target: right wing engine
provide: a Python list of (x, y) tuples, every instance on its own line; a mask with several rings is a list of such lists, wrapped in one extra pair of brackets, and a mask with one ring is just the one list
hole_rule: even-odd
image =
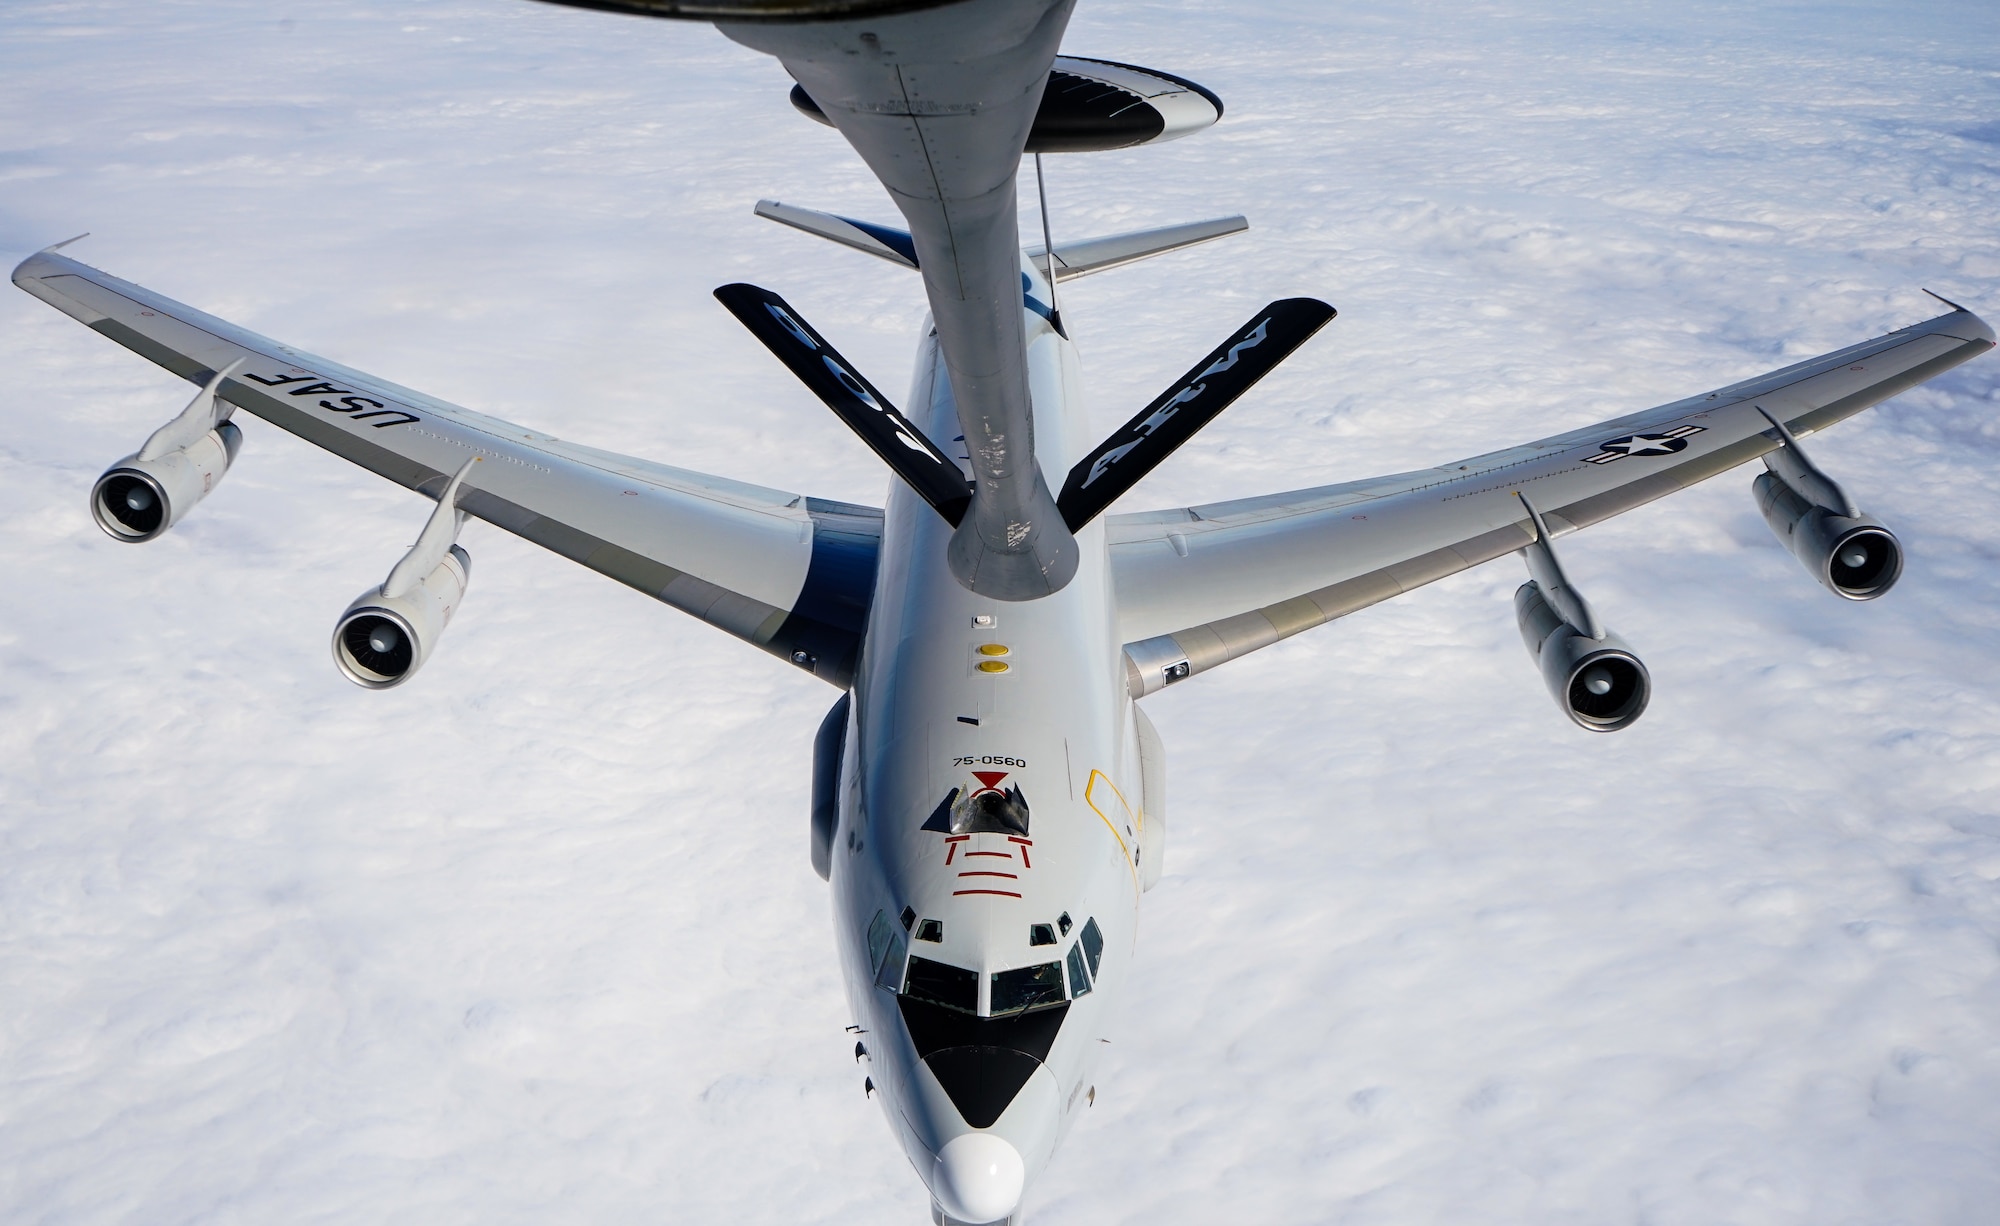
[[(1886, 592), (1901, 571), (1902, 550), (1889, 530), (1861, 513), (1844, 492), (1806, 459), (1794, 436), (1814, 433), (1984, 353), (1994, 345), (1994, 331), (1975, 315), (1961, 308), (1924, 322), (1704, 394), (1437, 468), (1228, 502), (1109, 517), (1109, 542), (1132, 693), (1147, 694), (1289, 636), (1477, 565), (1599, 522), (1762, 457), (1754, 492), (1775, 533), (1825, 586), (1851, 600)], [(1524, 597), (1519, 619), (1546, 676), (1562, 673), (1559, 701), (1578, 718), (1567, 682), (1585, 679), (1589, 666), (1548, 651), (1556, 624), (1585, 630), (1544, 590), (1539, 604)], [(1641, 674), (1633, 673), (1631, 711), (1589, 718), (1629, 722), (1643, 705)], [(1532, 498), (1540, 516), (1531, 518), (1522, 495)]]

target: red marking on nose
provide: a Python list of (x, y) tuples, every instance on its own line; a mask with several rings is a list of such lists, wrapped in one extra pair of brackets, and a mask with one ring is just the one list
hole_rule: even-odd
[(1008, 772), (974, 771), (973, 775), (982, 785), (981, 791), (997, 791), (999, 782), (1008, 776)]

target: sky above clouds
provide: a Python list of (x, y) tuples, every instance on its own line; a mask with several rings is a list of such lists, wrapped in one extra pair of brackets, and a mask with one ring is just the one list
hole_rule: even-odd
[[(84, 507), (91, 480), (186, 403), (187, 386), (11, 288), (0, 308), (0, 1220), (41, 1223), (924, 1222), (928, 1200), (861, 1085), (805, 826), (809, 741), (832, 691), (635, 593), (476, 523), (469, 600), (418, 679), (372, 694), (338, 676), (326, 646), (335, 616), (399, 557), (430, 505), (254, 420), (228, 482), (168, 536), (138, 549), (105, 538)], [(1555, 710), (1517, 639), (1510, 558), (1341, 620), (1147, 700), (1169, 750), (1171, 847), (1142, 916), (1138, 972), (1088, 1113), (1027, 1203), (1036, 1226), (1130, 1222), (1853, 1224), (1989, 1222), (2000, 1191), (2000, 359), (1990, 355), (1811, 441), (1812, 452), (1909, 550), (1901, 586), (1867, 606), (1830, 597), (1769, 536), (1740, 471), (1565, 540), (1569, 573), (1653, 670), (1653, 706), (1625, 733), (1589, 736)], [(1196, 78), (1228, 104), (1218, 127), (1167, 147), (1048, 159), (1058, 239), (1245, 212), (1249, 234), (1064, 287), (1098, 420), (1107, 432), (1269, 298), (1322, 296), (1341, 317), (1121, 503), (1122, 510), (1203, 502), (1440, 463), (1706, 390), (1936, 314), (1924, 286), (2000, 319), (2000, 41), (1967, 4), (1081, 3), (1064, 48)], [(310, 351), (573, 440), (825, 497), (879, 503), (881, 466), (709, 298), (715, 284), (748, 279), (782, 292), (884, 388), (902, 389), (924, 306), (913, 276), (751, 216), (760, 196), (893, 223), (889, 202), (837, 136), (791, 111), (781, 69), (706, 29), (499, 0), (363, 3), (29, 0), (0, 8), (0, 259), (91, 230), (69, 255)]]

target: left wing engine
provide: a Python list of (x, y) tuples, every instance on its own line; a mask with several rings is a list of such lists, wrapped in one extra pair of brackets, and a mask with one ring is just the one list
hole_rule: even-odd
[(181, 414), (156, 431), (137, 453), (117, 462), (98, 479), (91, 493), (91, 508), (97, 524), (114, 539), (134, 544), (154, 539), (169, 529), (213, 489), (230, 466), (241, 445), (241, 430), (227, 419), (230, 406), (216, 395), (221, 383), (242, 365), (241, 360), (212, 376)]
[[(203, 389), (186, 411), (98, 481), (91, 500), (94, 515), (111, 535), (127, 542), (153, 539), (183, 517), (222, 477), (240, 442), (230, 411), (245, 411), (433, 500), (472, 459), (480, 459), (438, 533), (445, 539), (344, 614), (335, 656), (357, 681), (375, 688), (403, 680), (421, 664), (463, 592), (464, 552), (452, 553), (459, 513), (486, 521), (627, 584), (843, 688), (851, 681), (872, 595), (881, 522), (880, 510), (792, 494), (584, 447), (450, 404), (279, 343), (51, 251), (30, 256), (12, 274), (16, 285), (120, 344)], [(377, 631), (393, 628), (401, 647)]]
[(417, 541), (381, 584), (356, 598), (337, 622), (332, 639), (336, 664), (349, 679), (366, 688), (387, 688), (405, 681), (427, 659), (464, 594), (469, 578), (470, 556), (455, 540), (466, 518), (458, 508), (463, 482), (480, 457), (468, 460), (445, 489)]

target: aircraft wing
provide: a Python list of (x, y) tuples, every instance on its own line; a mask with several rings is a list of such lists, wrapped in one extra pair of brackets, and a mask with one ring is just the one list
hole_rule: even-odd
[(240, 358), (245, 364), (218, 389), (222, 400), (434, 500), (452, 475), (474, 454), (484, 458), (458, 501), (460, 509), (640, 590), (843, 687), (851, 680), (874, 583), (881, 511), (787, 493), (584, 447), (450, 404), (286, 346), (50, 251), (27, 258), (12, 274), (16, 285), (143, 357), (198, 385)]
[(1556, 536), (1596, 523), (1758, 458), (1779, 444), (1761, 409), (1802, 437), (1915, 386), (1993, 347), (1994, 331), (1978, 317), (1960, 308), (1920, 324), (1712, 392), (1508, 449), (1428, 470), (1214, 504), (1108, 517), (1108, 538), (1132, 692), (1147, 693), (1301, 631), (1527, 546), (1535, 536), (1520, 495), (1526, 495)]

